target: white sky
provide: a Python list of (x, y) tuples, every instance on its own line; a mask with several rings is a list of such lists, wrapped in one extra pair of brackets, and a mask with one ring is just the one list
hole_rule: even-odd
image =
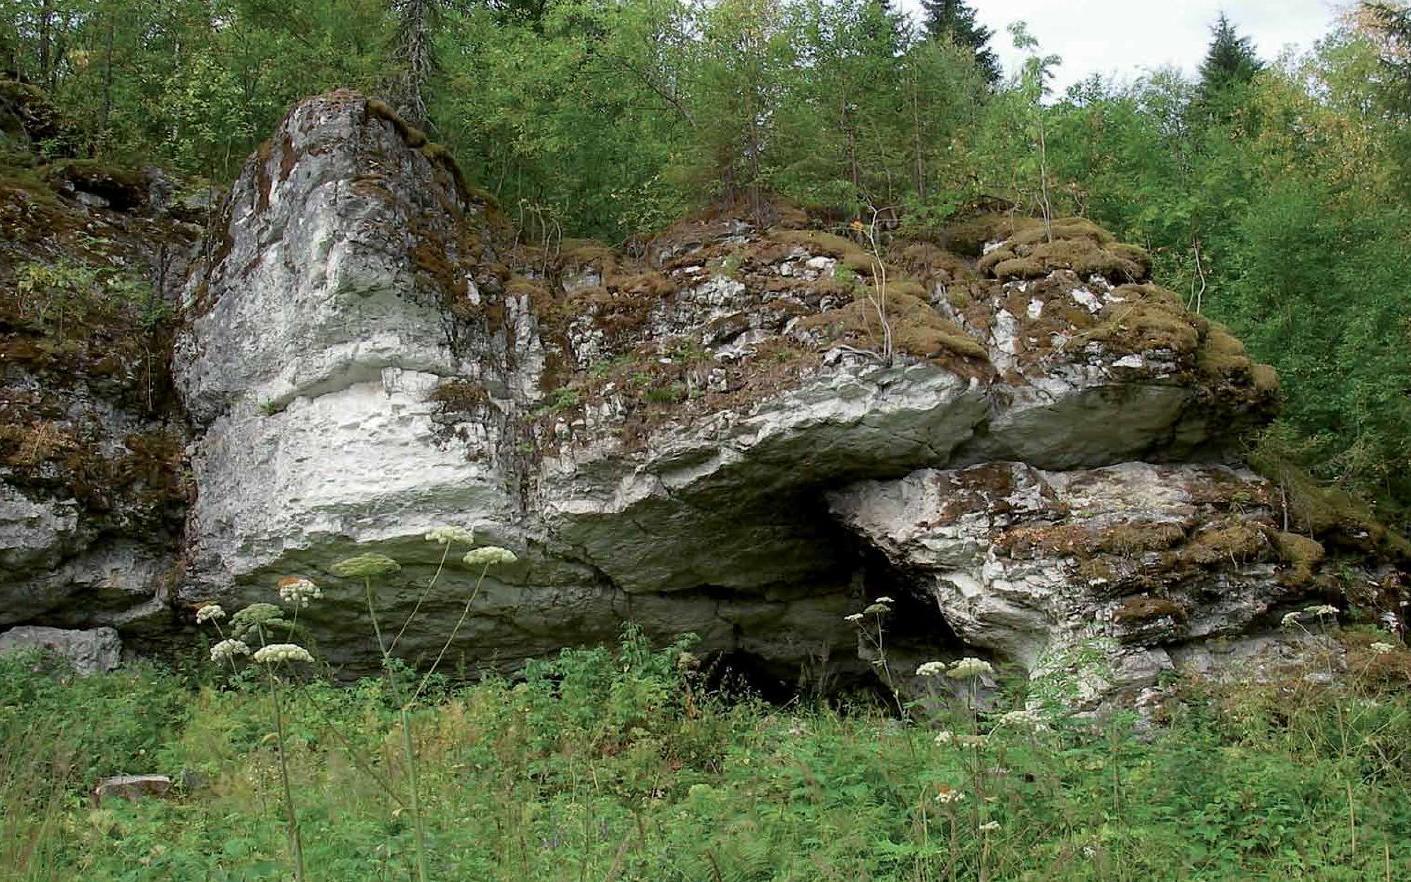
[[(1021, 54), (1013, 49), (1006, 28), (1011, 21), (1025, 20), (1044, 54), (1059, 54), (1063, 60), (1053, 82), (1055, 93), (1061, 95), (1069, 85), (1095, 73), (1132, 78), (1144, 69), (1173, 65), (1193, 72), (1202, 60), (1210, 38), (1209, 27), (1222, 9), (1242, 34), (1252, 37), (1261, 58), (1272, 61), (1287, 45), (1296, 44), (1305, 48), (1330, 31), (1339, 10), (1349, 5), (1349, 0), (970, 0), (981, 21), (996, 32), (991, 44), (1010, 73)], [(901, 7), (917, 11), (919, 0), (903, 0)]]

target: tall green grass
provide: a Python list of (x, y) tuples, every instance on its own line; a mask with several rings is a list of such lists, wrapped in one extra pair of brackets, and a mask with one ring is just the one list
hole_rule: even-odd
[[(1059, 722), (1040, 730), (969, 715), (904, 723), (873, 698), (779, 708), (745, 696), (704, 693), (683, 646), (653, 651), (631, 631), (620, 647), (575, 651), (530, 667), (523, 679), (432, 690), (431, 701), (412, 712), (429, 877), (440, 880), (611, 880), (737, 882), (748, 880), (1403, 880), (1411, 877), (1411, 664), (1404, 649), (1373, 657), (1353, 642), (1354, 676), (1341, 688), (1313, 686), (1301, 678), (1241, 689), (1188, 684), (1159, 727), (1135, 726), (1133, 718)], [(0, 658), (0, 878), (28, 880), (266, 880), (290, 877), (268, 697), (254, 679), (215, 689), (149, 667), (74, 680), (31, 657)], [(413, 879), (416, 872), (415, 826), (409, 809), (388, 795), (407, 793), (400, 704), (383, 677), (343, 688), (313, 680), (288, 690), (284, 729), (290, 773), (298, 798), (308, 876), (317, 882)], [(162, 771), (182, 783), (173, 798), (92, 806), (85, 794), (96, 775)]]

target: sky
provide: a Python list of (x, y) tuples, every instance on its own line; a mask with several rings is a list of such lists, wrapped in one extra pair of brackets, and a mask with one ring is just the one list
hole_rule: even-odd
[[(1069, 85), (1096, 73), (1135, 78), (1143, 69), (1174, 65), (1193, 73), (1203, 57), (1209, 41), (1209, 27), (1222, 9), (1242, 34), (1252, 37), (1261, 58), (1272, 60), (1289, 44), (1307, 47), (1331, 29), (1340, 8), (1347, 6), (1347, 0), (970, 0), (981, 22), (996, 32), (991, 44), (1010, 73), (1022, 55), (1012, 48), (1006, 28), (1011, 21), (1025, 20), (1044, 54), (1058, 54), (1064, 59), (1054, 78), (1055, 93), (1061, 95)], [(919, 9), (919, 0), (902, 0), (903, 8)]]

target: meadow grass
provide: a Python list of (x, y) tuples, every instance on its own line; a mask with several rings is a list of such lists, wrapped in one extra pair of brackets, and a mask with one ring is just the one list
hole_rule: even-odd
[[(958, 712), (953, 718), (902, 721), (891, 704), (866, 695), (840, 701), (770, 705), (745, 695), (704, 691), (682, 646), (653, 651), (631, 630), (620, 647), (568, 651), (514, 680), (490, 679), (454, 690), (438, 677), (412, 714), (429, 877), (438, 880), (612, 880), (738, 882), (745, 880), (1405, 880), (1411, 876), (1411, 698), (1399, 667), (1333, 689), (1299, 679), (1240, 689), (1186, 684), (1157, 728), (1134, 726), (1134, 718), (1058, 721), (1037, 729)], [(24, 655), (0, 659), (0, 878), (20, 880), (264, 880), (292, 878), (269, 700), (256, 671), (228, 682), (147, 666), (77, 679), (49, 660)], [(283, 693), (285, 745), (310, 880), (412, 880), (417, 874), (414, 820), (407, 805), (402, 708), (388, 676), (341, 687), (311, 676)], [(91, 805), (85, 791), (100, 774), (169, 773), (179, 785), (173, 798)]]

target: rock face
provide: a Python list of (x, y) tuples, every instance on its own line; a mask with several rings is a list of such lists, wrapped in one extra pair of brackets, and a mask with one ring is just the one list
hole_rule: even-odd
[(1172, 655), (1194, 641), (1237, 638), (1255, 626), (1274, 632), (1283, 614), (1306, 602), (1323, 549), (1315, 541), (1279, 530), (1274, 488), (1250, 473), (1219, 466), (1124, 464), (1097, 469), (1048, 472), (1020, 463), (993, 463), (956, 470), (922, 470), (896, 481), (860, 483), (830, 496), (834, 512), (922, 589), (961, 639), (1040, 677), (1081, 674), (1085, 700), (1119, 689), (1152, 685), (1158, 674), (1175, 669)]
[(45, 627), (20, 626), (0, 634), (0, 654), (20, 650), (39, 650), (49, 652), (67, 661), (76, 673), (84, 675), (110, 671), (116, 668), (120, 661), (122, 646), (117, 631), (109, 627), (86, 630), (69, 630)]
[[(172, 305), (186, 272), (187, 256), (201, 234), (200, 228), (166, 213), (154, 195), (169, 183), (157, 173), (115, 170), (89, 161), (63, 160), (41, 167), (8, 169), (0, 179), (0, 628), (23, 623), (69, 629), (114, 628), (141, 643), (171, 633), (174, 620), (167, 601), (176, 580), (188, 487), (181, 471), (186, 429), (168, 379)], [(10, 162), (33, 140), (63, 146), (60, 122), (37, 88), (0, 78), (0, 137)]]
[[(882, 593), (897, 598), (889, 639), (898, 664), (979, 652), (1039, 675), (1094, 642), (1109, 673), (1088, 690), (1094, 696), (1148, 682), (1203, 640), (1258, 631), (1316, 584), (1320, 545), (1285, 532), (1268, 484), (1226, 462), (1241, 431), (1268, 418), (1278, 396), (1271, 370), (1251, 363), (1235, 339), (1147, 281), (1148, 257), (1088, 223), (975, 214), (937, 242), (895, 241), (880, 256), (784, 207), (769, 225), (727, 212), (683, 222), (627, 254), (582, 240), (526, 245), (487, 196), (467, 186), (446, 154), (375, 101), (341, 91), (301, 103), (243, 169), (186, 284), (172, 375), (193, 434), (179, 605), (272, 601), (277, 578), (307, 576), (325, 595), (298, 618), (322, 656), (354, 673), (376, 663), (364, 583), (337, 577), (334, 563), (362, 551), (390, 555), (403, 568), (370, 586), (383, 627), (421, 610), (397, 647), (411, 661), (434, 655), (473, 594), (470, 614), (451, 650), (451, 664), (511, 666), (569, 645), (611, 641), (628, 620), (662, 640), (685, 632), (783, 681), (871, 674), (869, 651), (846, 617)], [(63, 500), (0, 496), (2, 551), (32, 570), (56, 571), (76, 526)], [(480, 577), (425, 534), (443, 524), (475, 528), (477, 543), (510, 547), (519, 560)]]

